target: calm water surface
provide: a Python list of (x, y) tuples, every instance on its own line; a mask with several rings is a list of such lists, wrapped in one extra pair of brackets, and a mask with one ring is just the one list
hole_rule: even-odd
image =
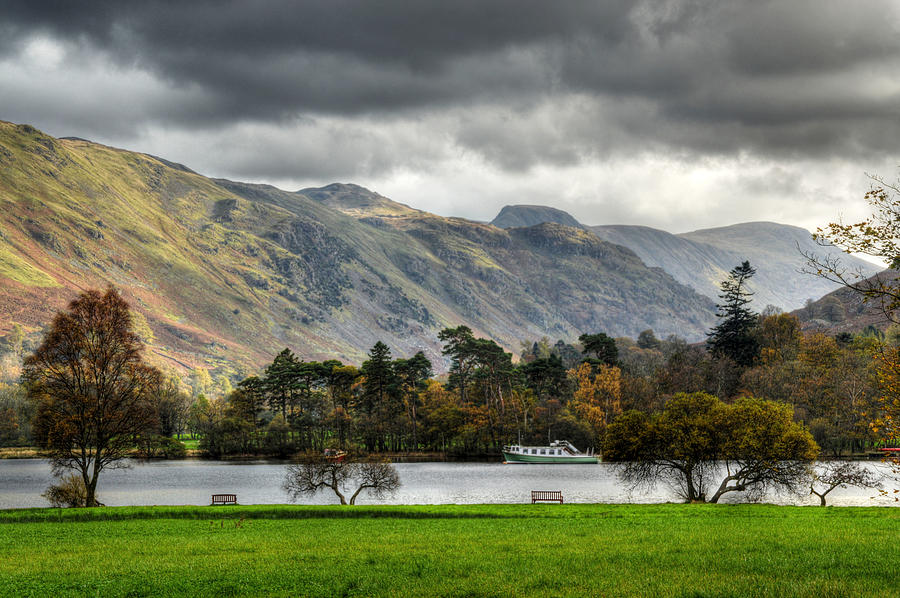
[[(394, 496), (379, 500), (361, 494), (358, 500), (361, 504), (431, 504), (530, 503), (530, 490), (561, 490), (566, 502), (579, 503), (666, 502), (678, 499), (662, 486), (653, 491), (629, 493), (616, 479), (614, 467), (608, 464), (590, 465), (504, 465), (500, 463), (401, 463), (396, 465), (403, 486)], [(130, 469), (104, 471), (98, 483), (98, 498), (108, 506), (145, 505), (206, 505), (213, 493), (234, 493), (241, 504), (280, 504), (290, 502), (281, 487), (285, 472), (285, 464), (264, 462), (186, 461), (133, 462)], [(40, 495), (54, 480), (47, 462), (39, 459), (0, 460), (0, 509), (48, 506)], [(871, 498), (876, 492), (870, 490), (849, 488), (834, 490), (828, 497), (830, 505), (895, 505), (893, 499)], [(333, 504), (338, 501), (332, 493), (321, 493), (297, 502), (305, 504)], [(818, 499), (773, 496), (766, 499), (772, 502), (798, 504), (817, 504)], [(883, 468), (879, 463), (866, 463), (866, 467)]]

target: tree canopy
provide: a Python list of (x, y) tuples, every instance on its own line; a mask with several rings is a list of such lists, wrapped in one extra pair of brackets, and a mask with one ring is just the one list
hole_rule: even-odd
[(635, 411), (625, 413), (609, 426), (604, 451), (604, 459), (619, 463), (621, 479), (634, 486), (666, 483), (680, 496), (690, 502), (717, 502), (724, 494), (735, 492), (757, 495), (768, 489), (795, 491), (808, 481), (808, 464), (818, 455), (818, 448), (808, 431), (792, 419), (791, 409), (787, 405), (748, 397), (729, 405), (706, 393), (678, 393), (658, 412), (651, 414)]

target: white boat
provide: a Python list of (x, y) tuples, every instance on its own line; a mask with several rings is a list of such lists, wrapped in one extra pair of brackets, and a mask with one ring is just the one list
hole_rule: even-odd
[(504, 463), (512, 464), (516, 463), (571, 464), (591, 463), (595, 464), (599, 462), (598, 457), (590, 450), (586, 453), (582, 453), (566, 440), (555, 440), (548, 446), (533, 446), (511, 445), (503, 447)]

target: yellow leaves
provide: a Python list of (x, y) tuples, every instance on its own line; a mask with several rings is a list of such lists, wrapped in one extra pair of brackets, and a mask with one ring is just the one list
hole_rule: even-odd
[(882, 412), (881, 417), (874, 424), (884, 440), (894, 440), (900, 437), (900, 400), (900, 350), (896, 347), (886, 347), (875, 357), (877, 371), (882, 393), (879, 399), (881, 404)]
[(576, 386), (570, 405), (577, 415), (588, 421), (598, 438), (604, 434), (608, 423), (612, 416), (621, 413), (621, 372), (618, 367), (605, 365), (593, 366), (587, 363), (583, 363), (568, 372), (569, 376), (575, 380)]

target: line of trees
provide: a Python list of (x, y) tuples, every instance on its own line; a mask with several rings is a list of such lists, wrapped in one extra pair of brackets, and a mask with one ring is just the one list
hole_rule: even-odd
[[(359, 368), (336, 360), (304, 361), (285, 348), (264, 370), (235, 384), (213, 383), (208, 371), (196, 376), (196, 387), (210, 390), (219, 384), (220, 395), (191, 394), (177, 377), (154, 373), (149, 423), (130, 442), (146, 456), (178, 456), (183, 447), (171, 439), (189, 431), (199, 435), (201, 448), (210, 456), (264, 454), (287, 456), (300, 451), (338, 447), (373, 452), (443, 452), (459, 455), (495, 454), (507, 442), (541, 443), (563, 437), (582, 448), (600, 448), (611, 424), (625, 411), (658, 412), (675, 394), (704, 392), (730, 403), (745, 395), (773, 400), (789, 407), (795, 420), (807, 426), (825, 456), (838, 456), (867, 449), (879, 438), (871, 423), (881, 416), (878, 356), (883, 355), (884, 341), (873, 335), (843, 336), (803, 335), (795, 317), (767, 309), (761, 316), (748, 311), (739, 315), (743, 327), (737, 334), (726, 316), (712, 332), (708, 346), (691, 345), (675, 337), (660, 340), (648, 329), (635, 339), (612, 338), (602, 333), (581, 335), (579, 345), (545, 339), (522, 344), (518, 362), (491, 339), (477, 338), (467, 326), (443, 329), (439, 335), (450, 369), (446, 376), (435, 380), (432, 365), (423, 352), (408, 358), (394, 358), (385, 343), (376, 342)], [(35, 417), (38, 401), (28, 401), (22, 386), (0, 387), (0, 409), (6, 414), (0, 440), (21, 444), (22, 439), (44, 442), (47, 436)], [(32, 357), (25, 374), (34, 399), (40, 387)], [(739, 308), (745, 309), (743, 283), (731, 295), (740, 298)], [(735, 274), (746, 280), (749, 264), (742, 264)], [(52, 329), (44, 341), (56, 338)], [(33, 356), (48, 354), (41, 348)]]

